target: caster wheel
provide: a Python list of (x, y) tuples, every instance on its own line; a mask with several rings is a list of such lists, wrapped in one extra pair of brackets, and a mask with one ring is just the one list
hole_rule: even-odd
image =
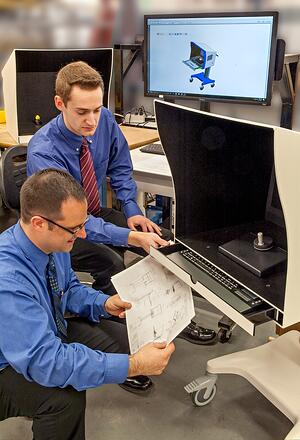
[(218, 338), (220, 343), (224, 343), (229, 341), (231, 337), (232, 333), (231, 332), (224, 329), (220, 329), (218, 332)]
[(193, 404), (198, 407), (204, 406), (210, 403), (213, 399), (216, 393), (217, 389), (216, 385), (214, 385), (211, 393), (209, 397), (205, 399), (204, 396), (206, 389), (202, 389), (194, 392), (190, 394)]
[(200, 90), (203, 90), (204, 88), (204, 86), (200, 86)]
[(212, 89), (215, 85), (215, 83), (211, 84), (211, 85)]
[(193, 78), (191, 78), (188, 80), (192, 83), (193, 82)]

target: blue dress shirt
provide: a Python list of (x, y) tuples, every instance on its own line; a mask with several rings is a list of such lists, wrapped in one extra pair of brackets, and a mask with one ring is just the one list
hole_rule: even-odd
[[(47, 387), (64, 387), (71, 385), (77, 390), (82, 390), (108, 383), (122, 383), (127, 378), (129, 363), (127, 354), (104, 353), (98, 350), (93, 350), (82, 344), (76, 343), (64, 344), (57, 335), (57, 329), (53, 315), (51, 301), (48, 292), (45, 272), (49, 257), (31, 242), (18, 223), (0, 235), (0, 297), (1, 301), (0, 314), (0, 370), (10, 365), (13, 369), (24, 376), (27, 380), (36, 382)], [(58, 281), (62, 294), (62, 304), (63, 312), (67, 311), (85, 317), (94, 322), (99, 322), (99, 317), (106, 318), (110, 316), (104, 309), (104, 303), (108, 296), (80, 284), (70, 265), (70, 257), (68, 253), (54, 253)]]
[[(109, 175), (111, 186), (122, 205), (126, 218), (136, 215), (143, 215), (136, 202), (136, 185), (132, 177), (132, 164), (127, 142), (109, 110), (102, 107), (99, 123), (94, 135), (87, 138), (93, 159), (98, 186), (100, 188), (104, 178)], [(61, 114), (39, 129), (29, 142), (27, 158), (27, 174), (30, 175), (39, 170), (52, 167), (67, 170), (78, 182), (82, 183), (80, 169), (80, 151), (83, 137), (72, 133), (65, 125)], [(91, 216), (86, 225), (87, 238), (92, 241), (119, 246), (127, 246), (130, 229), (122, 228), (107, 222), (102, 219)]]

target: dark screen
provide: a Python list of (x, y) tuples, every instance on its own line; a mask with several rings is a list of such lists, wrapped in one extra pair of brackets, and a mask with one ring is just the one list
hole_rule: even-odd
[(108, 96), (112, 62), (112, 49), (92, 49), (88, 50), (40, 50), (28, 51), (16, 50), (17, 99), (18, 125), (20, 135), (31, 135), (41, 127), (34, 124), (34, 118), (36, 114), (40, 115), (42, 126), (58, 114), (58, 110), (54, 107), (55, 81), (57, 72), (65, 65), (74, 61), (84, 61), (99, 71), (103, 78), (105, 90), (104, 97), (104, 106), (108, 107)]
[(258, 221), (264, 219), (270, 181), (274, 158), (273, 153), (273, 129), (240, 122), (156, 101), (155, 105), (156, 115), (160, 138), (170, 165), (174, 181), (176, 196), (176, 237), (187, 236), (197, 233)]

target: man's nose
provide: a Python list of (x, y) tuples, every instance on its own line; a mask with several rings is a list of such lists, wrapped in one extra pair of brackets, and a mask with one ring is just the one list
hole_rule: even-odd
[(87, 115), (86, 118), (86, 123), (88, 123), (88, 125), (93, 126), (94, 126), (95, 122), (94, 114), (92, 113), (91, 113)]
[(80, 238), (85, 239), (87, 234), (86, 235), (85, 227), (83, 227), (83, 228), (79, 230), (76, 234), (76, 238)]

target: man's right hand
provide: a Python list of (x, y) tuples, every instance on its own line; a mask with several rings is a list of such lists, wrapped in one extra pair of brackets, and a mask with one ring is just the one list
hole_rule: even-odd
[(175, 349), (175, 346), (173, 342), (168, 345), (164, 342), (160, 343), (156, 343), (152, 342), (147, 344), (143, 347), (135, 354), (129, 356), (129, 366), (128, 377), (140, 375), (159, 375), (163, 372), (167, 365), (171, 356)]
[(165, 240), (161, 238), (158, 234), (151, 232), (144, 232), (132, 231), (129, 233), (128, 240), (128, 245), (139, 247), (141, 247), (148, 253), (150, 253), (150, 247), (152, 246), (156, 248), (160, 246), (167, 246), (169, 243)]

